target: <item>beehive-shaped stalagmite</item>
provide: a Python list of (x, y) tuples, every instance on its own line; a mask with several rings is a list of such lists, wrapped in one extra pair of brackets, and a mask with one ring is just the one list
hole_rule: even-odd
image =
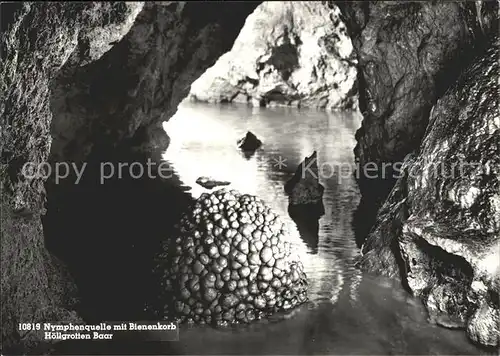
[(238, 322), (248, 322), (279, 311), (291, 309), (307, 300), (307, 283), (301, 262), (291, 259), (290, 244), (286, 240), (286, 231), (280, 219), (262, 200), (250, 195), (242, 195), (233, 190), (221, 189), (211, 194), (204, 193), (195, 203), (193, 209), (182, 217), (176, 229), (176, 235), (165, 244), (159, 267), (162, 273), (162, 291), (166, 303), (165, 316), (185, 322), (224, 324)]

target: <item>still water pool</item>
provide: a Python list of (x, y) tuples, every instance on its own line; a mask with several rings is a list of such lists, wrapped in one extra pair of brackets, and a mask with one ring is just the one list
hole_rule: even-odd
[[(360, 250), (356, 247), (352, 217), (361, 197), (352, 173), (354, 162), (352, 150), (355, 144), (354, 135), (361, 122), (359, 113), (332, 113), (284, 108), (251, 108), (244, 106), (213, 106), (183, 102), (176, 115), (163, 127), (173, 140), (162, 158), (171, 163), (180, 179), (194, 199), (207, 190), (194, 182), (199, 176), (207, 176), (231, 182), (228, 188), (258, 196), (280, 214), (288, 229), (293, 249), (303, 262), (310, 283), (309, 302), (289, 315), (281, 315), (249, 325), (220, 330), (198, 326), (181, 328), (180, 341), (172, 344), (175, 353), (190, 354), (477, 354), (481, 352), (468, 342), (464, 332), (444, 329), (428, 323), (426, 313), (419, 300), (410, 296), (397, 283), (362, 273), (354, 267), (354, 260)], [(284, 184), (293, 174), (300, 162), (314, 151), (318, 151), (318, 164), (320, 168), (320, 181), (325, 187), (324, 197), (325, 213), (318, 222), (318, 232), (300, 230), (287, 213), (288, 200), (283, 189)], [(263, 141), (263, 146), (248, 160), (236, 149), (236, 142), (249, 130)]]

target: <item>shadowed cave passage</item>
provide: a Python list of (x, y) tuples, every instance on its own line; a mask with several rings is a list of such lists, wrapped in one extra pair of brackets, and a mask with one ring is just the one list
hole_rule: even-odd
[[(100, 184), (100, 165), (103, 155), (96, 161), (90, 161), (79, 184), (68, 183), (63, 185), (47, 184), (48, 201), (47, 206), (48, 211), (43, 220), (47, 248), (67, 264), (75, 279), (80, 292), (81, 300), (80, 311), (82, 316), (91, 323), (103, 320), (134, 320), (149, 319), (144, 313), (147, 296), (154, 294), (151, 274), (153, 257), (159, 250), (161, 241), (169, 237), (171, 229), (191, 200), (180, 188), (175, 177), (168, 179), (142, 177), (138, 180), (134, 172), (132, 177), (126, 169), (122, 178), (114, 177)], [(120, 164), (138, 162), (145, 164), (147, 159), (141, 154), (127, 153), (120, 155), (107, 156), (106, 162), (112, 163), (116, 167)]]

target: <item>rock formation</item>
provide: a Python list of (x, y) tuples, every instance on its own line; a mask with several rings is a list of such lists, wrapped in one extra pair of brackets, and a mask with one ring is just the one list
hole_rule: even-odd
[(168, 321), (175, 317), (182, 321), (222, 325), (237, 322), (249, 322), (279, 311), (288, 310), (307, 301), (307, 281), (300, 262), (291, 258), (285, 227), (278, 216), (259, 199), (253, 196), (240, 194), (233, 190), (222, 189), (210, 194), (204, 193), (180, 221), (176, 238), (166, 241), (164, 245), (164, 252), (159, 256), (157, 269), (162, 285), (159, 303), (167, 306), (157, 309), (166, 311), (164, 316)]
[[(142, 3), (32, 3), (1, 3), (2, 20), (1, 51), (0, 109), (2, 136), (2, 159), (0, 173), (2, 188), (1, 216), (2, 306), (2, 350), (14, 347), (17, 352), (25, 352), (38, 346), (39, 342), (29, 331), (23, 332), (19, 330), (18, 323), (79, 321), (80, 319), (73, 309), (75, 305), (75, 287), (69, 275), (60, 262), (45, 249), (43, 232), (40, 217), (44, 210), (43, 206), (45, 194), (43, 177), (27, 178), (22, 171), (24, 163), (32, 163), (35, 168), (48, 159), (51, 141), (49, 133), (52, 116), (50, 109), (50, 93), (49, 86), (57, 71), (73, 56), (73, 65), (81, 65), (97, 59), (109, 49), (111, 42), (119, 40), (126, 34), (143, 5)], [(15, 214), (22, 211), (30, 214)]]
[(357, 105), (356, 86), (356, 72), (352, 55), (352, 45), (344, 24), (339, 17), (339, 10), (335, 8), (330, 10), (319, 2), (284, 2), (264, 2), (249, 16), (231, 51), (224, 55), (191, 86), (190, 97), (194, 100), (214, 103), (235, 102), (250, 103), (255, 106), (285, 105), (334, 109), (350, 108)]
[(318, 254), (319, 232), (319, 220), (322, 215), (324, 215), (324, 207), (322, 202), (312, 206), (310, 205), (289, 205), (288, 210), (289, 215), (294, 222), (302, 240), (306, 245), (308, 247), (311, 254)]
[(164, 2), (146, 3), (143, 10), (137, 17), (128, 34), (100, 60), (83, 67), (62, 68), (52, 86), (51, 108), (54, 113), (52, 128), (53, 141), (51, 155), (52, 160), (81, 161), (95, 151), (113, 149), (118, 146), (132, 146), (143, 152), (161, 152), (168, 147), (169, 140), (161, 125), (175, 113), (178, 103), (186, 97), (191, 83), (202, 74), (204, 70), (215, 62), (222, 52), (231, 46), (248, 13), (254, 10), (258, 3), (250, 1), (243, 3), (208, 3)]
[(262, 146), (262, 143), (252, 132), (248, 131), (245, 136), (239, 140), (238, 140), (237, 144), (238, 148), (242, 150), (247, 157), (251, 156), (256, 150)]
[[(376, 162), (381, 169), (383, 162), (391, 163), (400, 162), (420, 144), (426, 129), (431, 108), (463, 69), (476, 51), (488, 45), (490, 33), (498, 32), (498, 6), (496, 1), (474, 2), (414, 2), (410, 3), (396, 2), (342, 2), (334, 3), (340, 8), (357, 56), (358, 68), (359, 105), (364, 117), (362, 126), (355, 135), (358, 143), (354, 153), (362, 166), (369, 162)], [(360, 183), (363, 194), (370, 195), (375, 191), (368, 180)], [(388, 190), (380, 193), (380, 200), (387, 196)]]
[(444, 326), (466, 327), (470, 338), (483, 345), (499, 346), (500, 243), (500, 152), (499, 69), (499, 41), (483, 56), (479, 57), (432, 109), (429, 126), (417, 155), (407, 158), (404, 177), (399, 180), (379, 214), (376, 224), (363, 248), (365, 254), (361, 263), (365, 268), (391, 275), (398, 275), (397, 265), (402, 263), (402, 277), (414, 294), (422, 297), (433, 321)]
[(305, 158), (303, 162), (298, 167), (292, 178), (286, 182), (284, 189), (289, 201), (288, 211), (289, 215), (295, 223), (302, 239), (310, 249), (312, 253), (317, 253), (317, 248), (319, 237), (319, 219), (325, 212), (322, 198), (323, 196), (324, 188), (319, 182), (319, 171), (317, 161), (317, 153), (315, 150), (310, 156)]
[[(498, 258), (498, 177), (493, 164), (498, 161), (498, 102), (494, 98), (498, 89), (497, 53), (491, 52), (480, 60), (474, 56), (490, 46), (498, 25), (498, 2), (452, 3), (338, 2), (357, 53), (360, 108), (364, 116), (362, 127), (356, 134), (358, 143), (355, 152), (361, 167), (373, 161), (383, 168), (385, 163), (391, 163), (389, 172), (384, 171), (389, 182), (398, 179), (391, 192), (392, 183), (361, 178), (360, 183), (364, 203), (360, 213), (374, 211), (383, 202), (363, 247), (363, 255), (360, 264), (364, 270), (401, 278), (413, 293), (422, 297), (429, 311), (431, 319), (440, 324), (451, 327), (466, 327), (471, 339), (484, 345), (498, 345), (498, 283), (494, 277)], [(468, 166), (463, 173), (452, 176), (432, 175), (434, 167), (445, 166), (447, 174), (457, 162), (479, 163), (482, 168)], [(458, 76), (474, 59), (477, 63), (456, 83)], [(365, 207), (373, 203), (374, 209)]]
[(204, 177), (199, 177), (196, 181), (196, 183), (207, 189), (212, 189), (218, 186), (223, 186), (230, 185), (231, 183), (227, 181), (223, 181), (217, 180), (213, 178), (202, 176)]
[(298, 167), (294, 175), (285, 185), (285, 191), (289, 197), (289, 202), (290, 206), (310, 205), (320, 205), (321, 207), (319, 216), (324, 213), (322, 206), (323, 206), (322, 199), (324, 188), (319, 181), (319, 171), (317, 161), (317, 153), (315, 150), (310, 156), (305, 158), (303, 162)]

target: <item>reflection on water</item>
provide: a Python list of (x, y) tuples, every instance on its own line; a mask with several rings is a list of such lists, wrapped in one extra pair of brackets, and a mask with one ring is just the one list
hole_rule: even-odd
[(299, 234), (301, 238), (308, 248), (310, 254), (317, 254), (318, 250), (319, 234), (319, 220), (320, 216), (324, 215), (324, 208), (322, 203), (319, 204), (309, 205), (301, 205), (297, 206), (289, 205), (288, 213), (295, 223)]
[[(466, 340), (465, 333), (443, 329), (428, 324), (423, 306), (397, 285), (362, 274), (353, 267), (353, 260), (358, 253), (352, 225), (352, 215), (359, 202), (359, 192), (351, 174), (354, 162), (352, 150), (355, 144), (354, 133), (360, 125), (361, 117), (358, 113), (328, 113), (309, 110), (301, 111), (285, 108), (264, 109), (241, 106), (212, 106), (184, 102), (165, 128), (172, 140), (163, 158), (170, 162), (183, 183), (190, 188), (190, 194), (195, 198), (207, 190), (194, 182), (199, 176), (207, 176), (231, 182), (228, 188), (259, 196), (281, 216), (288, 229), (293, 248), (303, 262), (310, 284), (310, 302), (278, 322), (268, 320), (227, 330), (217, 330), (207, 327), (191, 327), (181, 331), (181, 341), (174, 345), (177, 353), (204, 354), (303, 354), (333, 353), (337, 354), (440, 353), (452, 354), (477, 353), (477, 349)], [(320, 181), (325, 188), (323, 199), (326, 213), (320, 218), (317, 228), (314, 224), (298, 229), (288, 213), (288, 200), (284, 192), (284, 183), (291, 178), (299, 163), (315, 149), (318, 153), (318, 164), (320, 171)], [(263, 142), (263, 146), (247, 160), (236, 147), (236, 142), (250, 130)]]

